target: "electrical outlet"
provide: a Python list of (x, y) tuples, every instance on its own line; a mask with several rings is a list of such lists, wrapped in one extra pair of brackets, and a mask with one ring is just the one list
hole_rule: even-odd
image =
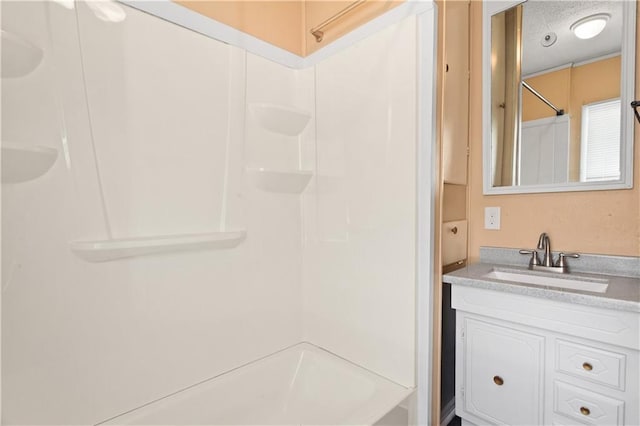
[(485, 229), (496, 230), (500, 230), (500, 207), (485, 207)]

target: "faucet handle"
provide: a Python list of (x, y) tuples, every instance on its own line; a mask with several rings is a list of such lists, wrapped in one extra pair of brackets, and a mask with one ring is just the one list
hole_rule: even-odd
[(537, 265), (540, 265), (540, 261), (536, 250), (519, 250), (519, 253), (525, 255), (531, 255), (531, 260), (530, 258), (529, 266), (530, 268)]
[(556, 261), (554, 266), (556, 267), (560, 267), (566, 270), (568, 270), (568, 266), (566, 263), (565, 258), (568, 257), (575, 258), (579, 258), (580, 256), (579, 254), (575, 253), (566, 253), (560, 252), (562, 253), (559, 253), (557, 261)]

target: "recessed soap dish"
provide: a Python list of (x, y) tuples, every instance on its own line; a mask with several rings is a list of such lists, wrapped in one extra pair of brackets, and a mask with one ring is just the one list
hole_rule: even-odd
[(19, 78), (27, 75), (37, 68), (41, 62), (43, 57), (43, 52), (40, 48), (25, 40), (17, 35), (1, 29), (2, 56), (1, 54), (1, 74), (2, 78)]
[(33, 180), (45, 174), (53, 165), (58, 155), (58, 151), (54, 148), (42, 146), (24, 146), (21, 144), (9, 142), (3, 142), (1, 150), (2, 156), (2, 183), (19, 183)]
[(298, 136), (306, 127), (312, 115), (305, 111), (295, 108), (278, 105), (262, 103), (264, 104), (251, 104), (249, 108), (252, 115), (257, 122), (264, 128), (274, 132), (289, 136)]
[(311, 171), (300, 170), (296, 171), (282, 171), (270, 170), (262, 168), (248, 168), (247, 172), (255, 186), (267, 192), (273, 192), (295, 194), (301, 193), (307, 186), (313, 174)]

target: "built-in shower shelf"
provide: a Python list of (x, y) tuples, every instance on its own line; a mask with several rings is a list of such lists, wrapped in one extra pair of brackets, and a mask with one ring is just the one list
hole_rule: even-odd
[(297, 136), (305, 129), (311, 117), (310, 113), (299, 109), (277, 105), (269, 104), (251, 104), (249, 108), (253, 117), (262, 127), (274, 132), (289, 136)]
[(40, 63), (43, 57), (43, 50), (17, 35), (1, 29), (1, 42), (2, 46), (1, 59), (1, 74), (2, 78), (15, 78), (22, 77), (32, 72)]
[(54, 164), (58, 154), (57, 150), (49, 147), (39, 146), (26, 147), (19, 144), (8, 142), (2, 142), (1, 150), (2, 160), (2, 183), (17, 183), (29, 181), (38, 178), (47, 172)]
[(240, 244), (246, 238), (246, 231), (237, 231), (161, 236), (126, 239), (116, 239), (93, 241), (74, 241), (70, 243), (71, 250), (79, 257), (89, 262), (104, 262), (118, 259), (181, 251), (230, 249)]
[(295, 194), (301, 193), (307, 186), (313, 174), (311, 171), (306, 171), (302, 170), (296, 171), (279, 171), (260, 168), (253, 169), (249, 168), (247, 172), (255, 186), (267, 192), (273, 192)]

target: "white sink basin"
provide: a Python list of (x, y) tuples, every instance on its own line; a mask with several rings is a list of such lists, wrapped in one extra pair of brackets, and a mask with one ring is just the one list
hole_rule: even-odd
[(510, 270), (494, 269), (483, 277), (497, 280), (535, 285), (545, 287), (554, 287), (566, 289), (577, 290), (600, 293), (606, 292), (609, 282), (607, 279), (593, 278), (589, 277), (559, 276), (544, 274), (539, 274)]

